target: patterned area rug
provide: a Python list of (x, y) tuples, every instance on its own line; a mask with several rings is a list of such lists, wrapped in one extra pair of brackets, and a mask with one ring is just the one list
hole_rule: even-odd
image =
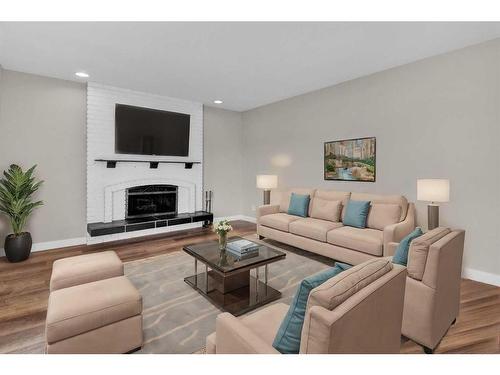
[[(125, 264), (125, 273), (139, 290), (143, 297), (144, 337), (144, 345), (140, 353), (173, 353), (180, 354), (199, 353), (203, 352), (206, 337), (215, 331), (215, 318), (221, 311), (183, 281), (184, 277), (191, 275), (194, 271), (193, 258), (181, 251), (173, 253), (131, 262)], [(269, 265), (269, 285), (281, 291), (282, 297), (278, 302), (290, 303), (298, 284), (304, 278), (332, 266), (334, 261), (272, 241), (266, 241), (266, 245), (279, 249), (287, 253), (286, 259)], [(256, 235), (245, 238), (258, 242)]]

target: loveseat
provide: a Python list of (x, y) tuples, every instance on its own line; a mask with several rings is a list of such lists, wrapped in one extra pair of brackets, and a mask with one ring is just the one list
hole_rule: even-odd
[[(393, 255), (394, 247), (389, 243), (397, 243), (415, 228), (415, 208), (413, 203), (409, 203), (405, 197), (400, 195), (383, 195), (330, 190), (298, 188), (280, 192), (278, 200), (280, 204), (261, 205), (257, 210), (257, 233), (260, 238), (268, 238), (284, 243), (340, 261), (355, 265), (370, 259), (389, 256)], [(344, 217), (346, 204), (349, 199), (357, 201), (370, 201), (371, 203), (366, 223), (366, 228), (362, 229), (343, 225), (342, 221)], [(310, 196), (308, 218), (287, 214), (291, 193)]]

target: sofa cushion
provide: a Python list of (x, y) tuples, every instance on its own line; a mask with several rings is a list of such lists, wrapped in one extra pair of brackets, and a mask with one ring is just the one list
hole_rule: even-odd
[(351, 268), (328, 280), (319, 286), (315, 288), (310, 292), (307, 307), (308, 309), (313, 306), (321, 306), (329, 310), (332, 310), (341, 304), (353, 295), (385, 274), (391, 271), (393, 267), (391, 260), (387, 257), (382, 259), (372, 259)]
[(363, 229), (345, 226), (332, 230), (327, 233), (327, 242), (339, 246), (377, 256), (382, 256), (383, 252), (383, 232), (375, 229), (371, 229), (367, 228)]
[(294, 234), (324, 242), (328, 241), (327, 240), (327, 233), (331, 230), (335, 228), (340, 228), (344, 224), (337, 222), (333, 222), (319, 219), (311, 218), (301, 218), (301, 219), (294, 221), (289, 224), (289, 232)]
[(241, 322), (267, 343), (271, 345), (284, 318), (287, 313), (289, 306), (283, 303), (277, 303), (267, 306), (266, 308), (259, 310), (241, 318)]
[(393, 263), (402, 265), (407, 267), (408, 260), (408, 256), (409, 248), (411, 243), (415, 238), (420, 237), (423, 233), (420, 227), (417, 228), (401, 240), (396, 249), (394, 253), (393, 260), (392, 258)]
[(114, 251), (106, 251), (98, 253), (81, 255), (57, 260), (53, 263), (50, 284), (50, 291), (54, 291), (60, 289), (82, 284), (123, 275), (123, 263)]
[(138, 291), (126, 277), (122, 276), (93, 282), (54, 291), (49, 296), (46, 324), (46, 337), (49, 344), (120, 321), (141, 314), (142, 310), (142, 299)]
[(277, 213), (263, 216), (259, 218), (259, 224), (265, 226), (287, 232), (289, 231), (289, 224), (294, 221), (302, 218), (300, 217), (291, 215), (284, 213)]
[(365, 228), (368, 214), (370, 207), (370, 201), (358, 201), (350, 200), (347, 203), (345, 216), (343, 219), (343, 224), (349, 226), (360, 228)]
[(395, 204), (400, 205), (401, 209), (399, 221), (405, 220), (408, 208), (408, 203), (407, 199), (403, 196), (399, 195), (383, 195), (364, 193), (358, 193), (352, 192), (350, 199), (355, 200), (360, 200), (369, 201), (373, 204), (377, 203), (388, 204)]
[(407, 265), (408, 276), (417, 280), (422, 280), (425, 269), (429, 248), (432, 244), (445, 236), (452, 231), (448, 228), (438, 227), (413, 240), (410, 245), (408, 257), (408, 267)]
[(315, 189), (305, 188), (295, 188), (288, 190), (279, 192), (280, 196), (280, 212), (285, 213), (289, 212), (288, 211), (291, 195), (293, 193), (299, 194), (302, 195), (309, 195), (312, 199), (313, 195), (314, 197)]
[(312, 199), (311, 204), (310, 216), (314, 218), (335, 222), (339, 222), (341, 209), (342, 209), (342, 202), (338, 200), (328, 200), (316, 197)]
[(290, 198), (290, 202), (287, 214), (294, 215), (304, 217), (308, 216), (310, 200), (311, 199), (310, 195), (304, 195), (292, 193)]
[[(323, 190), (319, 189), (315, 191), (314, 197), (313, 199), (317, 198), (325, 200), (336, 201), (342, 201), (340, 217), (343, 219), (343, 218), (345, 214), (345, 207), (347, 202), (350, 198), (351, 193), (349, 192), (338, 191), (332, 190)], [(309, 215), (312, 216), (312, 214)]]
[(280, 326), (273, 343), (273, 347), (282, 353), (287, 354), (298, 354), (300, 349), (301, 334), (304, 321), (307, 303), (310, 291), (346, 269), (351, 266), (340, 264), (321, 272), (306, 278), (301, 282), (297, 290), (285, 317)]
[(386, 226), (394, 224), (400, 222), (401, 211), (401, 207), (397, 204), (372, 203), (368, 214), (366, 226), (369, 228), (383, 230)]

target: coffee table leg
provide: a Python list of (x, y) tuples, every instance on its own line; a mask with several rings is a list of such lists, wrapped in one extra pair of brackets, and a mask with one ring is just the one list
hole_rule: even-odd
[(268, 280), (268, 266), (266, 263), (265, 268), (265, 284), (267, 288)]
[(196, 288), (198, 286), (197, 281), (197, 274), (198, 274), (197, 270), (198, 266), (197, 268), (197, 262), (198, 264), (196, 257), (194, 260), (194, 266), (195, 280), (195, 284)]
[(259, 291), (259, 268), (258, 266), (255, 270), (256, 272), (256, 295), (258, 299)]
[(206, 285), (205, 286), (205, 291), (207, 295), (208, 293), (209, 288), (208, 285), (209, 280), (208, 275), (208, 267), (209, 266), (205, 265), (205, 281)]

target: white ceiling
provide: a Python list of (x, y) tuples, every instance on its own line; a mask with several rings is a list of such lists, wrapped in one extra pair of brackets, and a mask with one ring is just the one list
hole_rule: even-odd
[(213, 99), (223, 99), (222, 108), (242, 111), (431, 56), (500, 37), (500, 23), (337, 23), (166, 23), (16, 23), (0, 22), (0, 64), (7, 69), (78, 81), (74, 74), (77, 70), (90, 73), (89, 80), (105, 84), (196, 101), (213, 106)]

